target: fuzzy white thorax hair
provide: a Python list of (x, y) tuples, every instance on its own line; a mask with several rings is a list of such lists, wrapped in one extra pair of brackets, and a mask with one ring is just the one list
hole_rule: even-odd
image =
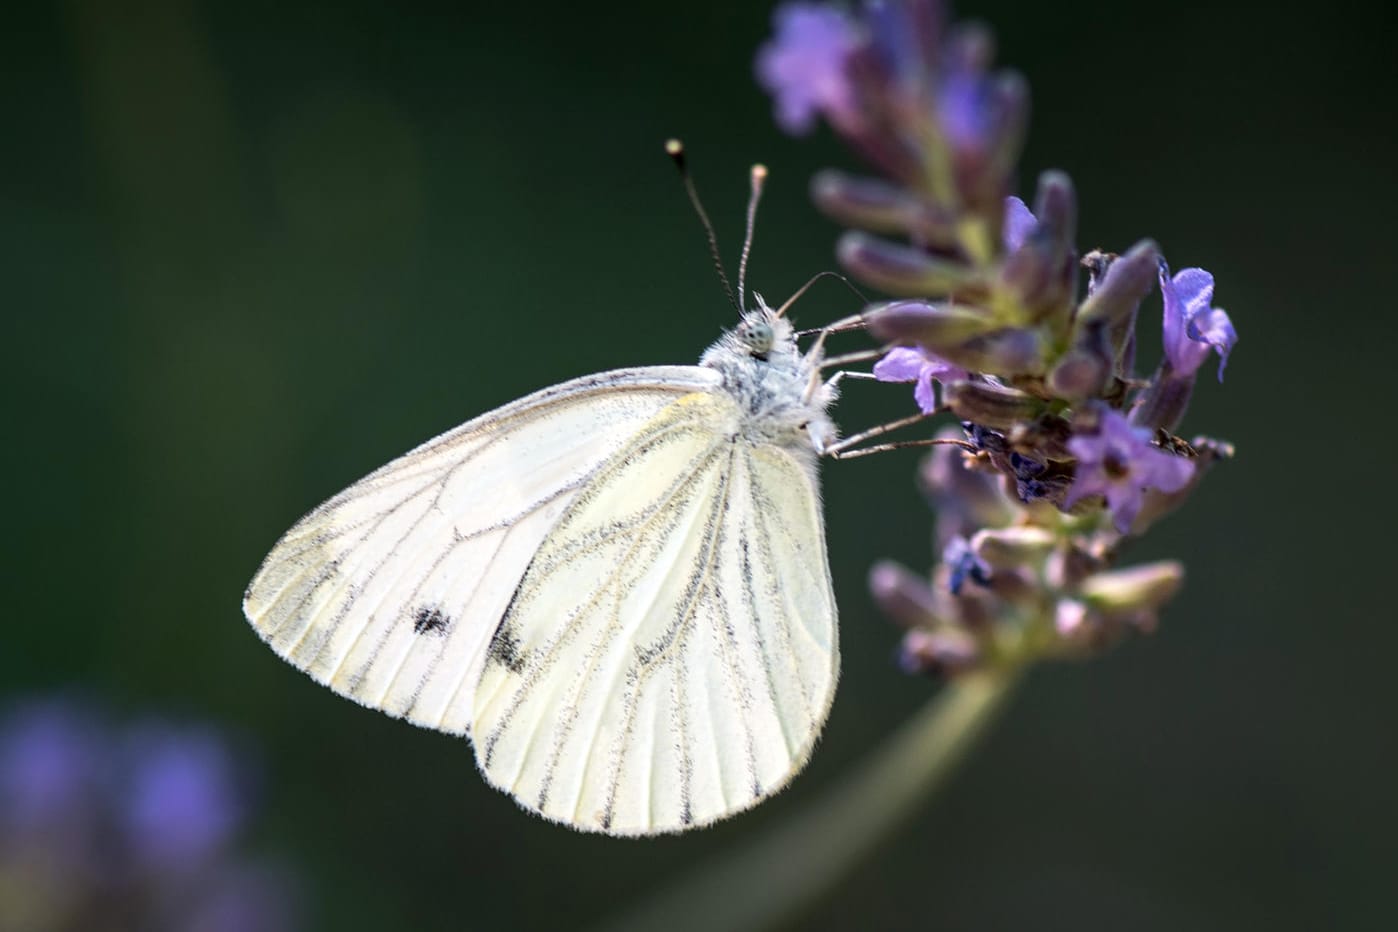
[(744, 312), (738, 327), (725, 332), (701, 357), (700, 364), (721, 373), (724, 389), (733, 397), (741, 413), (737, 431), (748, 441), (782, 446), (813, 467), (816, 456), (835, 440), (837, 431), (826, 410), (835, 399), (835, 391), (820, 379), (821, 352), (801, 354), (791, 323), (772, 309), (758, 296), (758, 307)]

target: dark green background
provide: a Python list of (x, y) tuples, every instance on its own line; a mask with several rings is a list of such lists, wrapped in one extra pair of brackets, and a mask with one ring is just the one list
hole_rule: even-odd
[[(769, 29), (766, 5), (325, 4), (73, 2), (9, 13), (0, 46), (6, 137), (0, 148), (0, 231), (6, 386), (6, 636), (0, 697), (78, 686), (129, 712), (157, 710), (220, 722), (259, 745), (265, 810), (254, 842), (302, 869), (317, 929), (534, 928), (594, 920), (794, 812), (926, 698), (934, 687), (890, 667), (897, 632), (870, 607), (863, 576), (877, 557), (926, 565), (930, 522), (912, 483), (915, 455), (889, 455), (826, 467), (830, 548), (842, 613), (844, 679), (823, 744), (792, 790), (754, 812), (694, 836), (630, 843), (577, 835), (528, 817), (477, 778), (469, 747), (353, 706), (274, 658), (240, 617), (239, 596), (265, 551), (301, 512), (408, 447), (494, 405), (563, 378), (622, 365), (691, 362), (730, 318), (660, 141), (681, 134), (730, 256), (736, 248), (748, 163), (762, 159), (773, 171), (754, 256), (754, 284), (775, 299), (831, 263), (835, 230), (806, 204), (805, 181), (818, 166), (854, 164), (827, 135), (797, 142), (780, 136), (751, 77), (751, 54)], [(1081, 192), (1081, 246), (1118, 249), (1153, 234), (1176, 266), (1207, 266), (1242, 335), (1224, 387), (1204, 379), (1185, 429), (1230, 437), (1241, 453), (1136, 552), (1187, 560), (1190, 580), (1158, 632), (1090, 665), (1041, 669), (953, 785), (827, 902), (810, 927), (1162, 929), (1392, 928), (1395, 837), (1393, 522), (1394, 169), (1391, 24), (1338, 3), (1269, 14), (1210, 6), (982, 2), (961, 5), (998, 29), (1002, 59), (1029, 76), (1036, 105), (1020, 190), (1047, 166), (1068, 169)], [(903, 389), (854, 384), (837, 414), (847, 430), (911, 409)], [(832, 284), (799, 305), (807, 325), (854, 311), (851, 296)], [(1153, 361), (1158, 298), (1145, 311)]]

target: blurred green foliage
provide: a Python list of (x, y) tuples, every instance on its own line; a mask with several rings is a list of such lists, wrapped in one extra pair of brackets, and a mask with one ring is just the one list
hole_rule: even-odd
[[(448, 4), (68, 3), (10, 11), (0, 46), (7, 133), (0, 160), (8, 429), (7, 631), (0, 696), (75, 685), (123, 707), (185, 710), (255, 736), (267, 779), (261, 843), (303, 865), (320, 929), (549, 927), (591, 920), (783, 817), (892, 728), (935, 688), (891, 668), (897, 632), (871, 609), (863, 574), (879, 556), (927, 564), (930, 522), (913, 484), (914, 453), (827, 466), (827, 519), (843, 629), (844, 677), (825, 741), (794, 788), (758, 810), (695, 836), (629, 843), (577, 835), (528, 817), (477, 778), (468, 746), (355, 707), (276, 659), (241, 619), (239, 596), (267, 548), (306, 509), (420, 440), (536, 387), (616, 365), (690, 362), (730, 319), (661, 140), (681, 134), (730, 257), (738, 245), (748, 163), (761, 159), (773, 170), (752, 266), (755, 286), (776, 300), (831, 263), (834, 227), (816, 219), (803, 190), (814, 168), (853, 162), (826, 137), (794, 142), (777, 134), (750, 70), (770, 10), (745, 4)], [(983, 0), (960, 7), (997, 28), (1003, 61), (1028, 74), (1036, 106), (1021, 189), (1050, 165), (1072, 173), (1083, 205), (1080, 246), (1119, 249), (1152, 234), (1176, 266), (1207, 266), (1243, 337), (1222, 388), (1204, 381), (1184, 429), (1231, 438), (1241, 451), (1137, 556), (1182, 556), (1191, 578), (1158, 632), (1089, 667), (1041, 669), (955, 785), (830, 901), (809, 928), (1375, 929), (1391, 921), (1395, 767), (1392, 598), (1385, 587), (1393, 433), (1374, 417), (1390, 391), (1377, 384), (1398, 331), (1391, 313), (1395, 147), (1382, 23), (1362, 8), (1294, 15), (1194, 4), (1110, 8)], [(836, 415), (848, 430), (912, 409), (904, 388), (851, 384)], [(807, 325), (854, 311), (852, 296), (830, 284), (797, 307)]]

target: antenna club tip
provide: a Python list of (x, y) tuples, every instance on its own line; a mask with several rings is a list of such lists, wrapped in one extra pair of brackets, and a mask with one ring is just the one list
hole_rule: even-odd
[(755, 163), (751, 168), (751, 174), (753, 179), (758, 180), (765, 180), (769, 173), (768, 169), (763, 163)]
[(683, 143), (678, 138), (668, 138), (664, 145), (666, 153), (672, 157), (676, 157), (682, 155), (684, 151)]

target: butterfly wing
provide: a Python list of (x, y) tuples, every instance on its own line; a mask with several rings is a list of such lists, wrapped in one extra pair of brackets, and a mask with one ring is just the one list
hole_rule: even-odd
[(343, 695), (422, 725), (451, 733), (467, 733), (472, 717), (472, 700), (490, 642), (526, 568), (558, 520), (603, 467), (621, 452), (647, 443), (652, 433), (669, 429), (656, 416), (685, 394), (714, 391), (719, 376), (702, 367), (649, 367), (590, 376), (547, 389), (475, 419), (424, 444), (349, 487), (301, 519), (271, 551), (247, 589), (243, 610), (260, 635), (284, 658)]
[(780, 448), (749, 444), (719, 426), (736, 422), (735, 402), (724, 394), (688, 396), (658, 416), (646, 442), (612, 458), (568, 508), (534, 556), (492, 640), (475, 697), (472, 730), (478, 761), (487, 778), (531, 810), (582, 829), (625, 835), (679, 831), (744, 810), (779, 789), (804, 765), (828, 712), (837, 677), (836, 610), (830, 583), (818, 496), (811, 471)]

